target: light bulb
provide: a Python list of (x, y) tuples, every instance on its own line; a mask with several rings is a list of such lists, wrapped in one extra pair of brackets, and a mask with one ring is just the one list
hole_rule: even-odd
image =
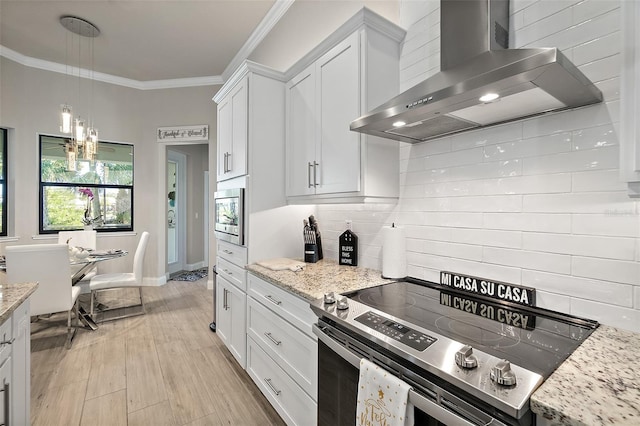
[(406, 125), (406, 122), (402, 121), (397, 121), (393, 123), (393, 126), (396, 127), (401, 127)]
[(486, 103), (494, 101), (500, 97), (500, 95), (496, 93), (487, 93), (479, 98), (479, 101)]
[(60, 131), (65, 134), (70, 134), (72, 130), (72, 108), (68, 105), (65, 104), (61, 106), (61, 118)]
[(75, 128), (75, 137), (76, 141), (80, 144), (83, 144), (86, 138), (85, 129), (85, 121), (80, 118), (79, 117), (76, 121)]

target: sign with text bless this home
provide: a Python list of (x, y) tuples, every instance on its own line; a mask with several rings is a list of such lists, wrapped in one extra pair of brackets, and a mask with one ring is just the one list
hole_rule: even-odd
[(528, 306), (535, 306), (535, 289), (528, 287), (500, 282), (481, 278), (457, 274), (450, 272), (440, 271), (440, 284), (446, 286), (470, 293), (486, 296), (500, 300), (503, 300)]

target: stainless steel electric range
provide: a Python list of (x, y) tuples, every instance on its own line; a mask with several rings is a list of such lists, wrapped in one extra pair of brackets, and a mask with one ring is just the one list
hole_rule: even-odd
[(536, 421), (529, 408), (529, 399), (535, 390), (598, 326), (597, 322), (542, 309), (468, 293), (434, 283), (409, 278), (403, 281), (383, 285), (335, 297), (328, 295), (310, 305), (319, 319), (313, 330), (319, 339), (318, 400), (318, 424), (323, 425), (355, 424), (355, 414), (359, 360), (365, 358), (387, 369), (413, 386), (409, 399), (415, 405), (416, 424), (485, 425), (529, 425)]

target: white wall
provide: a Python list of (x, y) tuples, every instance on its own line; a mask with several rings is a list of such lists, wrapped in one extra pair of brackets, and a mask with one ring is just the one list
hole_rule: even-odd
[[(165, 189), (157, 182), (165, 182), (164, 162), (159, 159), (165, 152), (164, 145), (156, 143), (156, 129), (162, 126), (208, 124), (210, 129), (216, 129), (216, 108), (211, 98), (217, 88), (213, 86), (144, 91), (95, 81), (93, 114), (102, 140), (134, 144), (134, 235), (129, 233), (99, 234), (98, 248), (122, 248), (134, 253), (141, 231), (152, 233), (145, 258), (144, 278), (163, 281), (165, 268)], [(0, 254), (8, 244), (52, 243), (56, 238), (42, 239), (38, 236), (38, 133), (59, 135), (58, 111), (61, 103), (68, 100), (77, 111), (87, 111), (86, 106), (74, 104), (67, 94), (68, 80), (65, 75), (24, 66), (0, 56), (0, 126), (10, 128), (9, 153), (10, 226), (8, 239), (0, 239)], [(132, 255), (105, 263), (99, 267), (101, 273), (131, 268), (133, 259)], [(212, 132), (209, 149), (215, 152), (215, 131)]]
[[(452, 136), (415, 145), (401, 144), (401, 196), (398, 205), (370, 206), (318, 206), (319, 221), (325, 226), (324, 239), (330, 247), (329, 257), (337, 258), (337, 237), (344, 228), (344, 219), (353, 219), (353, 230), (360, 236), (361, 265), (381, 269), (381, 227), (394, 221), (407, 228), (408, 275), (438, 282), (440, 269), (535, 287), (539, 306), (598, 320), (602, 323), (640, 332), (640, 205), (626, 196), (626, 186), (618, 180), (619, 146), (617, 131), (619, 116), (620, 28), (619, 2), (614, 0), (570, 0), (550, 1), (511, 0), (512, 39), (517, 47), (558, 47), (603, 91), (605, 102), (598, 105)], [(406, 89), (439, 70), (439, 1), (401, 1), (401, 25), (408, 29), (401, 60), (401, 89)]]

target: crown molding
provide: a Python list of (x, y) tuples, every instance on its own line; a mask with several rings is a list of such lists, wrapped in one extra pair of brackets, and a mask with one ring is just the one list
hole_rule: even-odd
[(277, 0), (267, 14), (256, 28), (242, 47), (234, 57), (222, 73), (223, 80), (227, 80), (242, 63), (253, 51), (279, 21), (293, 4), (295, 0)]
[(224, 79), (220, 76), (211, 76), (160, 80), (140, 81), (116, 76), (99, 72), (92, 72), (86, 69), (57, 63), (26, 56), (4, 46), (0, 45), (0, 56), (4, 57), (25, 66), (63, 74), (79, 75), (79, 77), (140, 90), (151, 90), (177, 88), (218, 85), (223, 85)]
[(219, 103), (249, 72), (264, 76), (284, 83), (286, 81), (284, 73), (273, 69), (264, 65), (253, 62), (249, 60), (244, 60), (234, 71), (232, 75), (226, 80), (224, 84), (212, 98), (214, 102)]

